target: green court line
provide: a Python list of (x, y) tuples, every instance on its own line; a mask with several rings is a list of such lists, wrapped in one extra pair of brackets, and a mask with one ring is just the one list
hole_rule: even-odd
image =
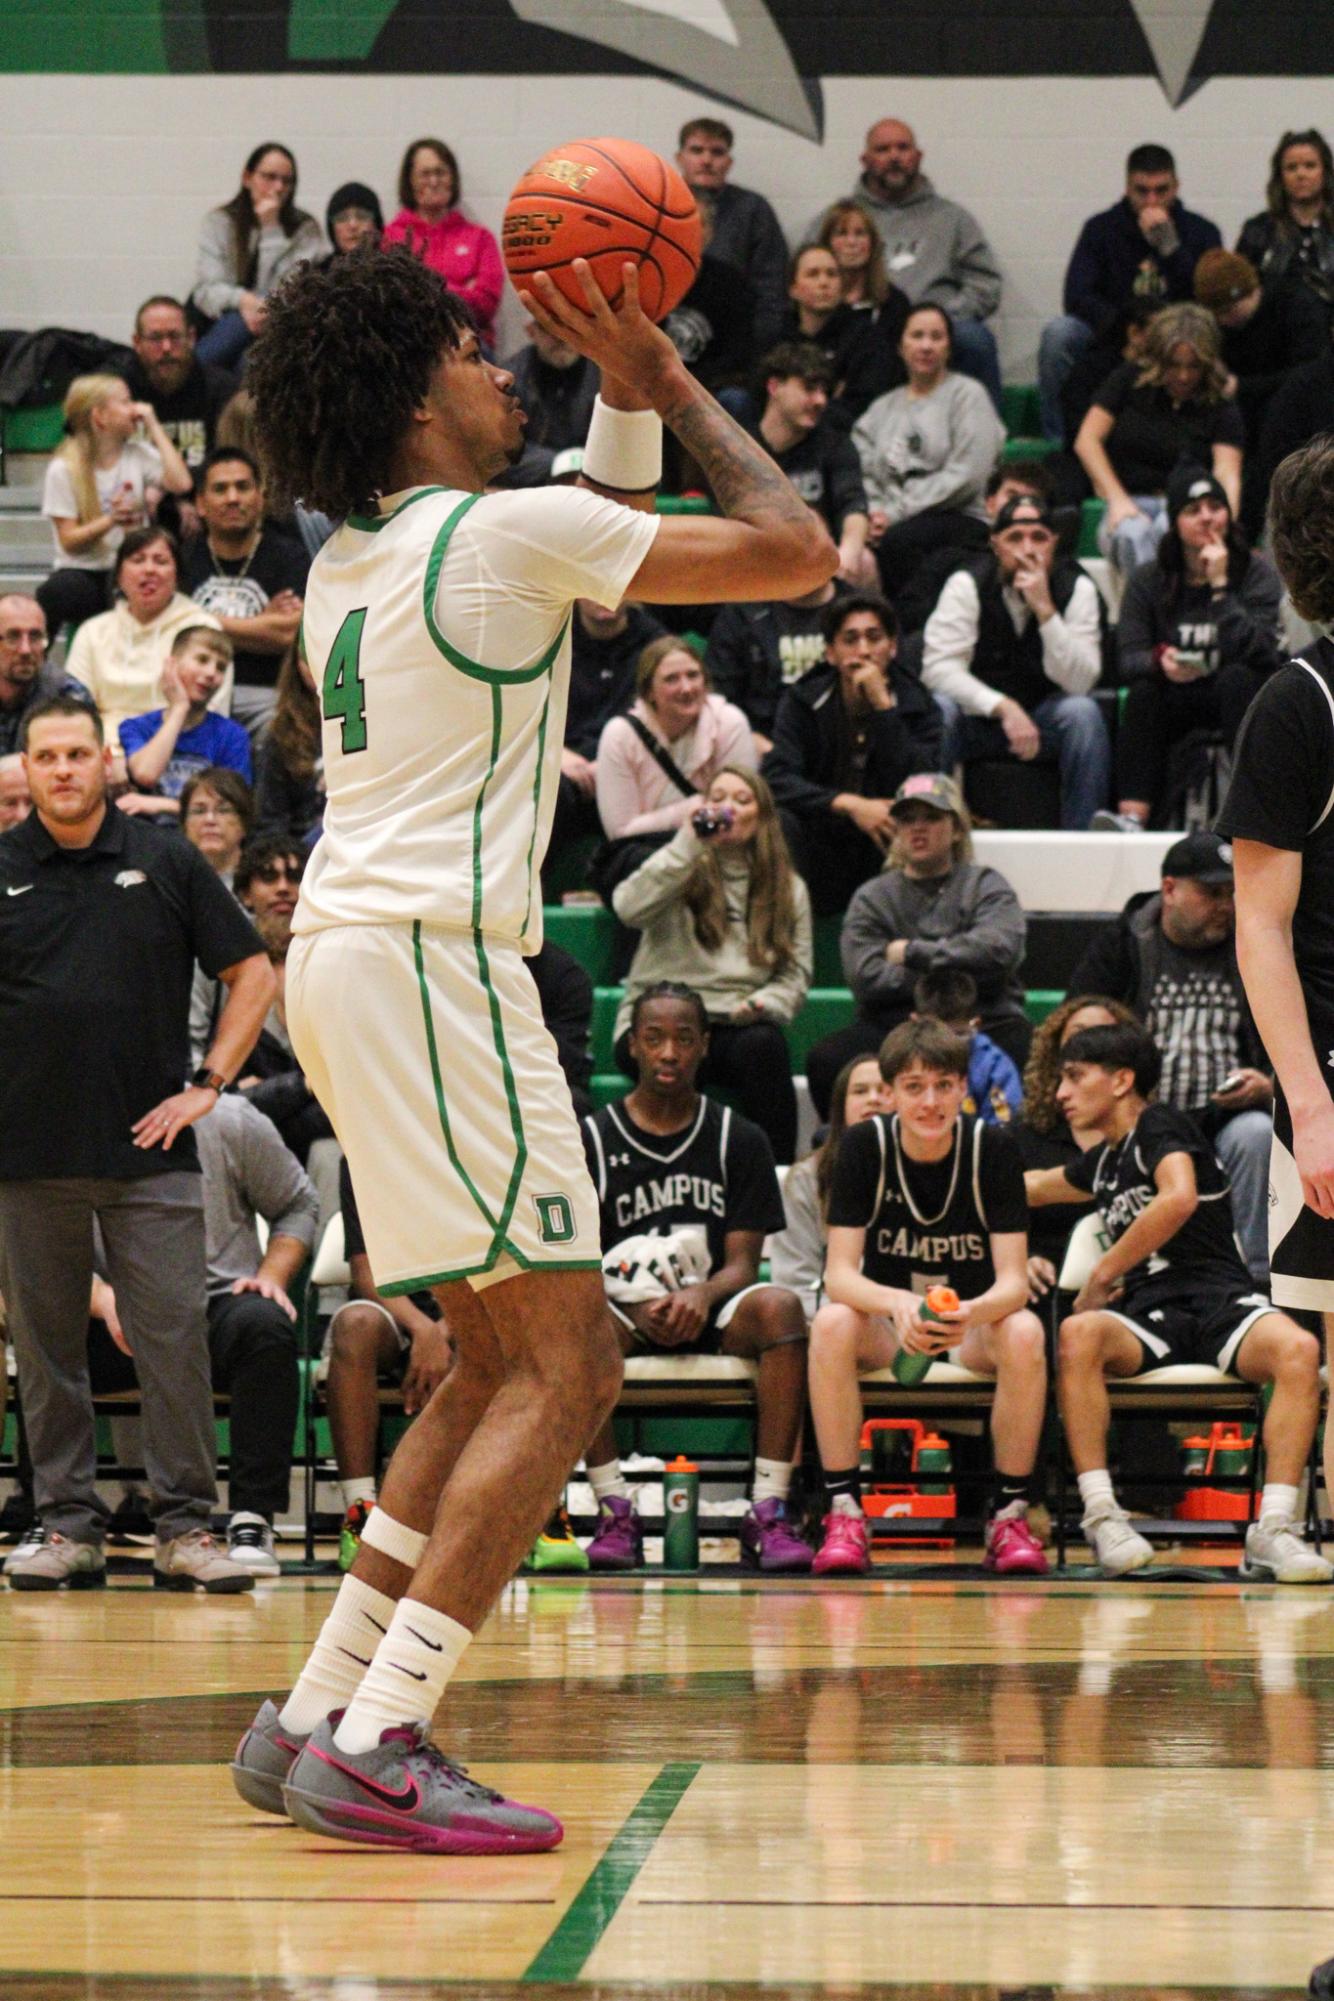
[(701, 1768), (699, 1762), (666, 1764), (653, 1780), (573, 1900), (568, 1911), (521, 1976), (525, 1983), (575, 1981), (614, 1917), (670, 1817)]

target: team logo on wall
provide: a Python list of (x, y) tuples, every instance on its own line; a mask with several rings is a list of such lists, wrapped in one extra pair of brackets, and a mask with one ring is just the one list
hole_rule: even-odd
[[(823, 136), (822, 77), (1156, 77), (1173, 108), (1213, 76), (1315, 76), (1328, 71), (1328, 11), (1319, 6), (1266, 9), (1246, 0), (1049, 0), (913, 0), (735, 0), (360, 0), (355, 8), (308, 0), (156, 0), (145, 0), (136, 17), (139, 38), (151, 35), (157, 66), (183, 72), (372, 71), (411, 74), (660, 74), (817, 141)], [(81, 0), (49, 24), (41, 46), (69, 37), (68, 59), (14, 66), (94, 68), (103, 0)], [(104, 66), (134, 68), (137, 63), (109, 53)]]

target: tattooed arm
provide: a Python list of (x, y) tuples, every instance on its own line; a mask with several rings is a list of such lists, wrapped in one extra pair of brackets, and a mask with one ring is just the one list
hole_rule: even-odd
[[(820, 517), (801, 499), (767, 452), (724, 412), (681, 363), (670, 340), (639, 311), (633, 267), (628, 267), (623, 301), (613, 311), (588, 273), (584, 274), (590, 313), (579, 314), (542, 275), (521, 298), (539, 324), (597, 362), (602, 372), (604, 401), (622, 410), (654, 409), (703, 470), (725, 518), (671, 515), (662, 519), (652, 548), (630, 585), (627, 596), (658, 603), (691, 603), (794, 598), (814, 590), (838, 570), (839, 554)], [(643, 506), (649, 497), (627, 496), (597, 487), (612, 498)]]

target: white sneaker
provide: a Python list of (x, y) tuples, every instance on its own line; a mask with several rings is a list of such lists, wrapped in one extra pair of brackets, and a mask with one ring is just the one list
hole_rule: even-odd
[(1090, 819), (1088, 830), (1103, 832), (1140, 833), (1146, 831), (1145, 824), (1134, 816), (1109, 809), (1098, 809)]
[(282, 1571), (275, 1552), (273, 1529), (262, 1517), (253, 1513), (238, 1513), (231, 1518), (228, 1533), (228, 1556), (234, 1564), (256, 1577), (279, 1577)]
[(1249, 1580), (1271, 1581), (1287, 1584), (1329, 1584), (1334, 1577), (1334, 1566), (1306, 1545), (1290, 1520), (1272, 1514), (1251, 1524), (1246, 1533), (1244, 1556), (1239, 1566), (1239, 1576)]
[(1086, 1540), (1093, 1550), (1104, 1576), (1117, 1577), (1145, 1568), (1153, 1561), (1153, 1549), (1149, 1542), (1132, 1527), (1124, 1510), (1114, 1503), (1084, 1514), (1081, 1526)]

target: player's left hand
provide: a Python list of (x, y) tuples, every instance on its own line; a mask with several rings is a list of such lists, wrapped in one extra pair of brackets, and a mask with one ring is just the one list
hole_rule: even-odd
[(433, 1323), (413, 1334), (409, 1363), (403, 1382), (403, 1399), (405, 1415), (414, 1415), (426, 1405), (448, 1372), (452, 1361), (451, 1343), (443, 1325)]
[(159, 1146), (168, 1152), (179, 1133), (214, 1110), (218, 1095), (208, 1086), (192, 1087), (167, 1098), (133, 1124), (134, 1145), (143, 1150)]
[(1253, 1068), (1243, 1067), (1233, 1073), (1238, 1080), (1234, 1088), (1214, 1093), (1212, 1101), (1224, 1109), (1234, 1112), (1257, 1107), (1267, 1109), (1272, 1103), (1272, 1086), (1269, 1079), (1261, 1072)]
[(1123, 1281), (1119, 1278), (1105, 1278), (1096, 1267), (1074, 1301), (1074, 1312), (1098, 1311), (1115, 1301), (1123, 1290)]
[(1057, 1272), (1051, 1260), (1039, 1255), (1032, 1255), (1027, 1262), (1030, 1304), (1046, 1296), (1056, 1284)]
[(655, 1345), (674, 1347), (685, 1345), (699, 1339), (704, 1332), (708, 1311), (707, 1302), (699, 1297), (699, 1286), (689, 1286), (665, 1295), (649, 1307), (650, 1338)]
[(276, 1281), (260, 1273), (250, 1277), (242, 1277), (234, 1282), (231, 1289), (233, 1295), (252, 1294), (262, 1297), (278, 1305), (293, 1323), (298, 1316), (295, 1306), (286, 1292)]

